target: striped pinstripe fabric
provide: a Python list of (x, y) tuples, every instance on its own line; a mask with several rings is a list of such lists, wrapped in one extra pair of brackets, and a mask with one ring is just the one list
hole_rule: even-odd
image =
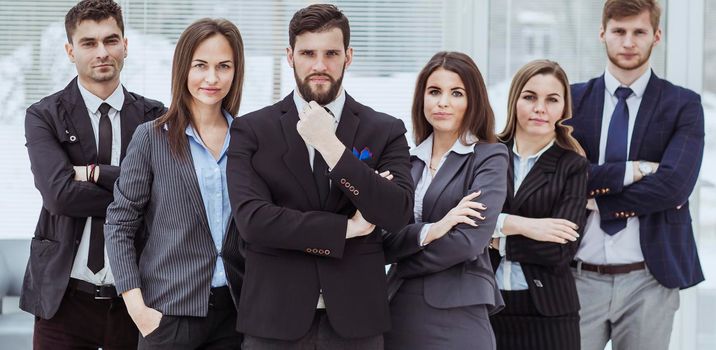
[[(513, 174), (513, 165), (511, 161), (508, 176), (508, 196), (502, 212), (532, 218), (559, 218), (571, 221), (579, 226), (578, 233), (582, 234), (585, 220), (588, 161), (574, 152), (565, 150), (555, 144), (542, 155), (524, 180), (517, 193), (514, 193)], [(521, 235), (512, 235), (507, 238), (506, 256), (509, 260), (520, 262), (535, 306), (542, 316), (556, 316), (579, 311), (579, 303), (575, 283), (570, 270), (569, 265), (576, 253), (579, 241), (562, 244), (533, 240)], [(512, 144), (507, 144), (512, 159)], [(493, 257), (493, 263), (496, 268), (497, 257)]]
[[(190, 158), (184, 161), (178, 160), (171, 156), (166, 131), (155, 127), (149, 122), (138, 127), (128, 147), (127, 154), (121, 166), (121, 173), (114, 189), (114, 202), (108, 207), (105, 228), (107, 251), (119, 293), (135, 288), (141, 288), (145, 303), (166, 315), (203, 316), (207, 314), (211, 279), (218, 254), (212, 240), (193, 164)], [(221, 255), (224, 260), (227, 277), (236, 304), (238, 299), (243, 271), (243, 259), (240, 253), (240, 240), (233, 221), (227, 230)], [(145, 246), (139, 258), (134, 244), (135, 240), (143, 238), (138, 235), (142, 228), (146, 229)]]

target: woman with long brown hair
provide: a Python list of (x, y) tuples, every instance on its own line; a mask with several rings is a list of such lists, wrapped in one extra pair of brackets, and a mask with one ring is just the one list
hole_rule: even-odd
[(507, 149), (497, 142), (494, 133), (494, 115), (489, 103), (483, 78), (473, 60), (465, 54), (454, 52), (440, 52), (433, 56), (418, 76), (412, 108), (412, 118), (416, 147), (411, 152), (412, 173), (415, 184), (414, 222), (398, 233), (385, 235), (387, 260), (396, 262), (389, 274), (389, 290), (395, 292), (390, 303), (392, 330), (385, 335), (385, 349), (494, 349), (494, 338), (488, 315), (503, 305), (492, 274), (487, 248), (506, 194)]
[(578, 239), (585, 221), (587, 171), (589, 163), (583, 156), (584, 152), (578, 143), (571, 135), (572, 128), (563, 124), (571, 115), (571, 100), (569, 84), (565, 71), (555, 62), (537, 59), (523, 66), (513, 78), (508, 99), (508, 117), (506, 127), (498, 137), (510, 150), (507, 198), (498, 220), (491, 246), (491, 254), (497, 282), (506, 304), (505, 309), (491, 317), (498, 349), (580, 349), (579, 324), (579, 303), (575, 284), (569, 266), (578, 246)]
[(226, 178), (226, 153), (229, 143), (229, 126), (239, 109), (244, 71), (244, 53), (241, 35), (235, 25), (224, 19), (201, 19), (190, 25), (179, 38), (174, 55), (172, 71), (172, 101), (167, 113), (155, 121), (139, 126), (128, 148), (114, 192), (114, 202), (108, 207), (105, 232), (110, 263), (116, 277), (116, 286), (126, 302), (129, 313), (142, 335), (139, 340), (139, 349), (192, 349), (239, 348), (243, 337), (235, 331), (236, 317), (235, 302), (239, 299), (243, 266), (239, 237), (231, 216)]

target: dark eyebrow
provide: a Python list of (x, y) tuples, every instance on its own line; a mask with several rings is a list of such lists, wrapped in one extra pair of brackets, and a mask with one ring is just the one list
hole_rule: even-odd
[(463, 87), (454, 87), (450, 90), (465, 90), (465, 88)]
[(520, 93), (526, 93), (537, 94), (533, 91), (529, 90), (524, 90)]
[(104, 40), (115, 39), (120, 39), (120, 36), (119, 35), (115, 33), (116, 34), (112, 34), (104, 38), (103, 37), (103, 42)]
[(436, 86), (427, 86), (426, 89), (432, 89), (430, 88), (435, 89), (441, 90), (440, 89), (440, 88)]

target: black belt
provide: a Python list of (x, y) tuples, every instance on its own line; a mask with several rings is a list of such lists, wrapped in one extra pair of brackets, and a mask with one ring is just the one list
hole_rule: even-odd
[(571, 261), (570, 266), (580, 269), (588, 271), (595, 272), (602, 274), (616, 275), (617, 274), (625, 274), (633, 271), (642, 270), (646, 268), (645, 262), (640, 262), (628, 264), (614, 265), (595, 265), (589, 264), (579, 261)]
[(228, 286), (219, 287), (211, 288), (209, 298), (209, 307), (216, 308), (226, 307), (229, 306), (233, 306), (233, 300), (231, 296), (230, 290)]
[(106, 285), (98, 286), (88, 282), (78, 279), (70, 278), (68, 286), (70, 290), (82, 292), (94, 296), (94, 299), (104, 300), (111, 299), (119, 297), (118, 296), (115, 286), (111, 285)]

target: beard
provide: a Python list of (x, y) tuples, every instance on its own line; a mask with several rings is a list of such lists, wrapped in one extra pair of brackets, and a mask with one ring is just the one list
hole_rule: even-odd
[(619, 57), (611, 53), (608, 48), (608, 46), (606, 50), (609, 61), (617, 67), (625, 71), (634, 70), (639, 68), (649, 61), (653, 46), (652, 44), (645, 53), (645, 55), (641, 55), (638, 60), (634, 63), (630, 63), (626, 64), (619, 61)]
[[(298, 76), (294, 67), (294, 75), (299, 92), (306, 102), (314, 101), (323, 106), (328, 104), (336, 98), (340, 90), (345, 70), (345, 64), (337, 81), (327, 74), (321, 74), (319, 73), (311, 74), (302, 80)], [(330, 83), (327, 91), (323, 92), (313, 91), (309, 79), (316, 76), (326, 77)]]

